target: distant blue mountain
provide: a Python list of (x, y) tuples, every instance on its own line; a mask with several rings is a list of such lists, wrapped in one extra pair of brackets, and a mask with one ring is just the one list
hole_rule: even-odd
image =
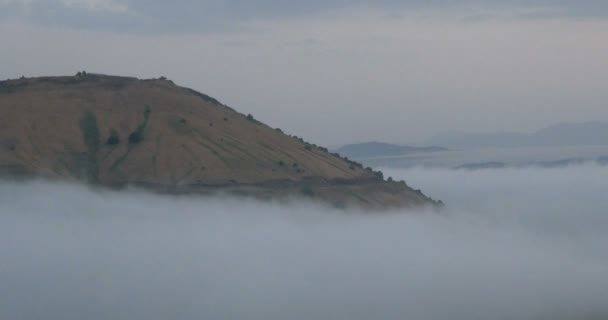
[(335, 151), (344, 156), (351, 158), (358, 158), (373, 157), (402, 155), (414, 153), (424, 153), (442, 151), (447, 151), (447, 149), (439, 147), (418, 147), (406, 146), (377, 142), (365, 142), (367, 143), (349, 144), (335, 150)]
[(584, 123), (562, 123), (554, 125), (533, 133), (506, 132), (490, 133), (481, 133), (449, 132), (440, 134), (428, 140), (426, 144), (439, 145), (455, 148), (476, 148), (499, 147), (519, 147), (542, 146), (565, 146), (588, 145), (608, 145), (608, 122), (586, 122)]

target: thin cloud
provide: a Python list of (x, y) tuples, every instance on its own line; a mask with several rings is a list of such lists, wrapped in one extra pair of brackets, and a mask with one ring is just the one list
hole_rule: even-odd
[(608, 14), (608, 4), (604, 1), (478, 1), (470, 0), (450, 1), (446, 0), (428, 1), (394, 1), (390, 0), (376, 1), (361, 0), (353, 1), (340, 0), (320, 1), (292, 1), (260, 0), (256, 1), (232, 0), (180, 1), (180, 3), (154, 0), (2, 0), (0, 5), (4, 18), (23, 19), (33, 23), (67, 26), (77, 28), (123, 32), (152, 33), (194, 33), (233, 30), (252, 21), (274, 19), (286, 19), (354, 9), (382, 11), (391, 16), (405, 15), (419, 12), (435, 14), (450, 14), (459, 16), (466, 21), (474, 21), (482, 19), (501, 18), (533, 19), (553, 17), (564, 17), (581, 19), (596, 18), (606, 18)]
[(122, 2), (111, 0), (62, 0), (62, 3), (68, 8), (80, 10), (86, 10), (95, 12), (126, 13), (129, 9), (128, 5)]

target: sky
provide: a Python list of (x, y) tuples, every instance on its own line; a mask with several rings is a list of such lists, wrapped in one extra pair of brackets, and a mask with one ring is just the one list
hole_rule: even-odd
[(608, 239), (608, 203), (604, 201), (608, 180), (608, 168), (582, 165), (553, 169), (526, 168), (470, 171), (439, 169), (389, 169), (385, 172), (445, 201), (447, 206), (441, 213), (399, 212), (365, 215), (355, 209), (347, 213), (306, 202), (284, 204), (218, 197), (207, 198), (162, 196), (138, 191), (95, 191), (84, 186), (43, 182), (18, 183), (0, 181), (0, 318), (5, 319), (307, 319), (409, 319), (458, 320), (481, 319), (605, 319), (608, 311), (608, 252), (604, 249)]
[(419, 143), (436, 134), (447, 131), (533, 131), (552, 124), (568, 121), (608, 120), (608, 91), (604, 88), (608, 80), (608, 2), (600, 0), (578, 1), (461, 0), (405, 1), (337, 0), (287, 1), (271, 0), (186, 0), (182, 1), (138, 0), (0, 0), (1, 78), (74, 74), (80, 70), (145, 78), (165, 76), (179, 84), (208, 94), (244, 113), (312, 142), (331, 146), (346, 143), (376, 140), (403, 143)]

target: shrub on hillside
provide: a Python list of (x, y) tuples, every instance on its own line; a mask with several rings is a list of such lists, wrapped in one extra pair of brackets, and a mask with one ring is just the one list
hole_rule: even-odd
[(375, 171), (377, 172), (374, 172), (374, 175), (380, 179), (382, 180), (384, 179), (384, 175), (383, 172), (379, 171)]
[(106, 142), (107, 145), (116, 145), (120, 144), (120, 137), (118, 133), (115, 129), (111, 129), (110, 134)]
[(143, 139), (143, 130), (140, 130), (139, 126), (138, 129), (137, 129), (129, 135), (128, 139), (130, 144), (135, 144), (140, 143)]
[(83, 134), (84, 143), (90, 151), (96, 151), (99, 146), (100, 140), (99, 136), (100, 136), (96, 118), (95, 114), (91, 112), (85, 112), (83, 116), (80, 120), (80, 127)]
[(84, 144), (86, 147), (86, 152), (82, 153), (86, 155), (86, 159), (82, 164), (81, 168), (86, 176), (82, 178), (86, 178), (89, 183), (98, 183), (98, 175), (99, 169), (97, 159), (97, 154), (100, 143), (100, 135), (95, 114), (91, 112), (85, 112), (79, 122)]
[(144, 119), (143, 123), (138, 126), (135, 131), (130, 134), (128, 138), (129, 143), (131, 144), (135, 144), (139, 143), (143, 140), (144, 136), (145, 129), (146, 129), (151, 111), (151, 108), (147, 105), (146, 104), (144, 111)]
[(311, 187), (307, 186), (306, 186), (301, 189), (302, 194), (303, 194), (308, 197), (313, 197), (315, 196), (315, 192), (314, 191)]

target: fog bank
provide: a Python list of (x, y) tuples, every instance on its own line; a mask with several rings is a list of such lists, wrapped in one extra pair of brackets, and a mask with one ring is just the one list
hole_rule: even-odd
[(582, 166), (557, 169), (515, 169), (460, 171), (432, 169), (384, 170), (386, 175), (401, 179), (449, 205), (441, 214), (418, 212), (378, 214), (333, 210), (310, 203), (276, 204), (229, 198), (201, 198), (157, 196), (138, 191), (120, 193), (95, 191), (79, 186), (38, 182), (24, 184), (0, 183), (0, 319), (468, 319), (576, 319), (608, 315), (608, 203), (604, 200), (608, 184), (608, 167)]

